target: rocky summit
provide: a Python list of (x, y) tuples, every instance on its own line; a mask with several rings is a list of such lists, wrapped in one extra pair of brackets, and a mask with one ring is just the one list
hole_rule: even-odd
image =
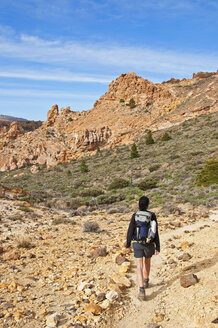
[(8, 126), (3, 126), (0, 130), (0, 171), (12, 170), (35, 164), (44, 165), (50, 167), (62, 162), (67, 162), (85, 155), (95, 153), (98, 148), (109, 148), (119, 145), (132, 143), (134, 138), (143, 134), (146, 129), (157, 130), (172, 126), (199, 115), (217, 111), (217, 73), (201, 72), (193, 75), (193, 79), (174, 79), (161, 83), (153, 83), (133, 73), (122, 74), (109, 85), (108, 92), (95, 102), (93, 109), (80, 112), (71, 111), (69, 107), (59, 109), (57, 104), (48, 111), (47, 120), (40, 126), (30, 131), (24, 130), (17, 122), (13, 122)]

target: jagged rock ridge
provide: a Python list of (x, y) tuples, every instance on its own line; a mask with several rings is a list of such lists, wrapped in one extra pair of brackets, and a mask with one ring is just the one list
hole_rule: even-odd
[[(71, 111), (69, 107), (59, 110), (56, 104), (48, 111), (47, 119), (40, 127), (31, 132), (25, 133), (13, 122), (9, 130), (4, 128), (0, 130), (0, 170), (5, 171), (36, 164), (52, 166), (60, 162), (66, 162), (78, 157), (95, 152), (98, 147), (113, 147), (117, 145), (131, 143), (135, 137), (144, 133), (146, 129), (154, 130), (169, 127), (202, 114), (217, 111), (217, 73), (201, 72), (193, 75), (193, 78), (180, 80), (172, 79), (161, 84), (155, 84), (138, 76), (134, 73), (122, 74), (109, 85), (108, 92), (95, 102), (93, 109), (81, 112)], [(131, 98), (135, 99), (136, 106), (132, 108), (128, 103)]]

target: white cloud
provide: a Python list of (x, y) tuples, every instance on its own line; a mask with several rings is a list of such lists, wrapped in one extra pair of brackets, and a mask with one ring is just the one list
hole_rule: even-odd
[(11, 97), (42, 97), (49, 98), (47, 97), (58, 99), (56, 98), (85, 99), (96, 99), (100, 96), (99, 95), (87, 94), (78, 93), (78, 94), (67, 92), (61, 92), (57, 90), (49, 90), (31, 89), (19, 89), (17, 88), (11, 89), (0, 88), (0, 96), (6, 97), (10, 96)]
[[(86, 44), (72, 41), (64, 42), (60, 40), (46, 40), (30, 35), (22, 35), (19, 39), (0, 37), (0, 56), (8, 58), (12, 60), (22, 60), (31, 64), (36, 63), (65, 67), (69, 70), (76, 68), (82, 70), (90, 70), (90, 66), (94, 71), (114, 71), (118, 69), (125, 72), (136, 70), (142, 72), (177, 75), (183, 76), (201, 70), (215, 70), (217, 66), (218, 58), (217, 54), (191, 53), (186, 53), (175, 51), (168, 51), (164, 49), (150, 49), (145, 46), (138, 47), (110, 45), (98, 43), (92, 43)], [(62, 78), (69, 81), (78, 81), (107, 83), (109, 79), (98, 77), (95, 79), (92, 77), (76, 76), (70, 75)], [(35, 74), (37, 79), (45, 79), (54, 80), (57, 78), (50, 76), (44, 77), (43, 72)], [(28, 78), (28, 74), (24, 74), (24, 78)], [(1, 76), (6, 75), (7, 72), (3, 72)], [(60, 75), (57, 80), (62, 80)], [(33, 73), (31, 79), (35, 79)]]
[(94, 76), (88, 75), (76, 74), (66, 71), (56, 69), (48, 71), (38, 70), (24, 70), (26, 69), (21, 70), (13, 69), (10, 68), (6, 71), (4, 67), (3, 69), (0, 69), (0, 77), (11, 78), (17, 78), (31, 80), (47, 81), (70, 82), (94, 83), (107, 84), (112, 81), (112, 77), (99, 76), (93, 75)]

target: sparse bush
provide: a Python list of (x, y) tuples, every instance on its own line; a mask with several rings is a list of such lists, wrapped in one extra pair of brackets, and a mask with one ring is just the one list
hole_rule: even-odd
[(89, 171), (88, 168), (88, 167), (85, 162), (85, 160), (82, 160), (81, 163), (80, 169), (82, 173), (85, 173)]
[(124, 103), (125, 101), (125, 100), (121, 98), (120, 101), (120, 103)]
[(121, 194), (117, 195), (107, 194), (102, 195), (98, 196), (96, 200), (99, 205), (106, 204), (110, 204), (121, 201), (125, 199), (125, 195)]
[(129, 183), (130, 182), (122, 178), (116, 178), (118, 179), (114, 179), (111, 183), (108, 188), (110, 190), (116, 189), (120, 189), (128, 187)]
[(152, 189), (157, 187), (157, 181), (153, 179), (145, 179), (147, 180), (143, 180), (138, 183), (138, 188), (144, 191), (147, 190)]
[(66, 172), (67, 176), (72, 176), (72, 172), (68, 169)]
[(132, 97), (129, 102), (129, 104), (130, 108), (134, 108), (136, 105), (135, 101)]
[(80, 195), (84, 197), (89, 196), (96, 197), (102, 194), (104, 194), (104, 191), (100, 189), (96, 188), (88, 188), (90, 189), (85, 189), (80, 192)]
[(24, 212), (31, 212), (33, 211), (29, 208), (25, 206), (21, 206), (17, 209)]
[(21, 238), (17, 240), (17, 247), (20, 248), (30, 249), (36, 246), (32, 244), (28, 237), (21, 237)]
[(99, 224), (96, 222), (88, 221), (84, 223), (83, 222), (83, 226), (82, 231), (85, 232), (99, 232), (100, 230)]
[(154, 144), (154, 139), (153, 139), (151, 130), (149, 130), (146, 137), (146, 144), (149, 145)]
[(164, 141), (168, 141), (172, 139), (170, 135), (166, 132), (165, 131), (164, 135), (163, 135), (161, 140)]
[(208, 186), (209, 186), (213, 184), (218, 184), (218, 160), (212, 159), (210, 160), (208, 160), (205, 165), (201, 172), (199, 174), (197, 178), (197, 185)]
[(70, 224), (75, 225), (76, 223), (76, 222), (66, 218), (55, 218), (54, 220), (53, 218), (52, 225), (66, 224)]
[(70, 208), (72, 209), (76, 209), (81, 206), (85, 205), (85, 203), (84, 199), (77, 197), (78, 198), (73, 198), (70, 203)]
[(139, 155), (136, 144), (134, 143), (131, 148), (131, 156), (130, 154), (131, 159), (138, 158), (139, 156)]
[(151, 172), (155, 171), (159, 169), (161, 165), (160, 164), (156, 164), (154, 165), (150, 167), (149, 168), (150, 173)]
[(68, 119), (69, 122), (73, 121), (73, 120), (70, 116)]

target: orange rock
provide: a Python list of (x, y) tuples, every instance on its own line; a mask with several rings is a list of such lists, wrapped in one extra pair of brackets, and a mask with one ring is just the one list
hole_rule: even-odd
[(85, 312), (90, 312), (94, 314), (94, 315), (98, 315), (102, 312), (102, 308), (98, 305), (93, 302), (92, 302), (87, 306), (85, 308)]

